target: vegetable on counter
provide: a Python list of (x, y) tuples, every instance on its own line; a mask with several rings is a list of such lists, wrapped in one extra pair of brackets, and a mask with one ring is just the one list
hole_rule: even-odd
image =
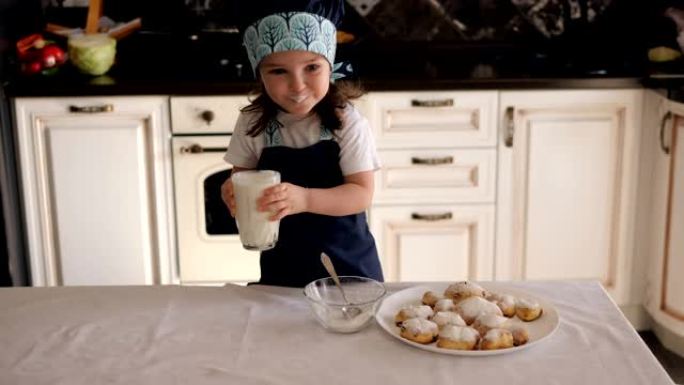
[(18, 58), (21, 64), (21, 70), (23, 74), (30, 75), (40, 73), (47, 75), (56, 72), (58, 67), (67, 62), (67, 56), (64, 50), (58, 45), (54, 41), (46, 40), (39, 34), (33, 34), (19, 40), (16, 45)]

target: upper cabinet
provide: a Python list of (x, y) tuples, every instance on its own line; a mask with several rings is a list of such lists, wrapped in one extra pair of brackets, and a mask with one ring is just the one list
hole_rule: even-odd
[(631, 271), (633, 258), (635, 216), (639, 153), (637, 137), (641, 119), (642, 90), (567, 90), (563, 91), (528, 91), (502, 92), (500, 99), (500, 140), (498, 148), (498, 182), (496, 263), (497, 279), (599, 279), (619, 305), (630, 302)]
[(19, 154), (32, 280), (33, 286), (74, 285), (98, 285), (155, 284), (174, 283), (175, 272), (172, 199), (169, 137), (168, 99), (163, 97), (88, 97), (84, 98), (28, 98), (15, 100)]

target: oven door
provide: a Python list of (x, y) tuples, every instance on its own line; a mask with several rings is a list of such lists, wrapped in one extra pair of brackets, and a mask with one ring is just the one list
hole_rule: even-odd
[(175, 205), (180, 281), (185, 284), (214, 284), (227, 282), (242, 283), (258, 280), (260, 275), (259, 266), (259, 252), (245, 250), (241, 245), (234, 220), (221, 200), (220, 187), (229, 175), (230, 166), (222, 159), (230, 139), (228, 135), (220, 136), (189, 136), (172, 138), (174, 174)]

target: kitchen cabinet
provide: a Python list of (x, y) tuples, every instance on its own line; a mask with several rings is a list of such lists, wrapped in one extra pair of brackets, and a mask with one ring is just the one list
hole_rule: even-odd
[(498, 148), (498, 172), (496, 262), (496, 279), (503, 280), (599, 279), (617, 304), (624, 306), (641, 303), (630, 295), (634, 248), (639, 149), (638, 133), (641, 120), (642, 90), (560, 90), (556, 91), (505, 91), (500, 94), (500, 140)]
[(650, 115), (645, 127), (647, 136), (644, 141), (648, 146), (650, 156), (644, 174), (644, 183), (649, 189), (644, 206), (644, 231), (649, 237), (643, 248), (643, 257), (649, 261), (646, 265), (648, 276), (645, 302), (646, 308), (654, 322), (653, 329), (665, 346), (684, 356), (684, 282), (681, 278), (681, 273), (684, 269), (684, 192), (684, 104), (670, 101), (652, 91), (648, 91), (646, 100)]
[(77, 285), (137, 285), (174, 283), (176, 275), (172, 206), (170, 139), (168, 97), (76, 97), (72, 98), (18, 98), (14, 100), (21, 179), (24, 201), (32, 284), (36, 286)]
[(373, 130), (382, 167), (375, 175), (375, 192), (373, 204), (369, 211), (370, 230), (375, 237), (386, 281), (423, 281), (488, 280), (494, 277), (494, 234), (496, 178), (496, 114), (499, 94), (495, 91), (455, 92), (373, 92), (363, 100), (361, 109), (369, 119)]
[(424, 281), (486, 280), (492, 279), (493, 260), (494, 210), (493, 205), (414, 205), (376, 205), (371, 210), (371, 230), (376, 238), (383, 264), (383, 270), (386, 280), (411, 282)]

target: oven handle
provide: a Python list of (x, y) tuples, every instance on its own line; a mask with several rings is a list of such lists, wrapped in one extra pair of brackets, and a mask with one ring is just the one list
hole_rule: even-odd
[(179, 149), (182, 154), (198, 154), (208, 152), (221, 152), (223, 153), (227, 151), (228, 147), (203, 147), (197, 143), (187, 147), (184, 146)]

